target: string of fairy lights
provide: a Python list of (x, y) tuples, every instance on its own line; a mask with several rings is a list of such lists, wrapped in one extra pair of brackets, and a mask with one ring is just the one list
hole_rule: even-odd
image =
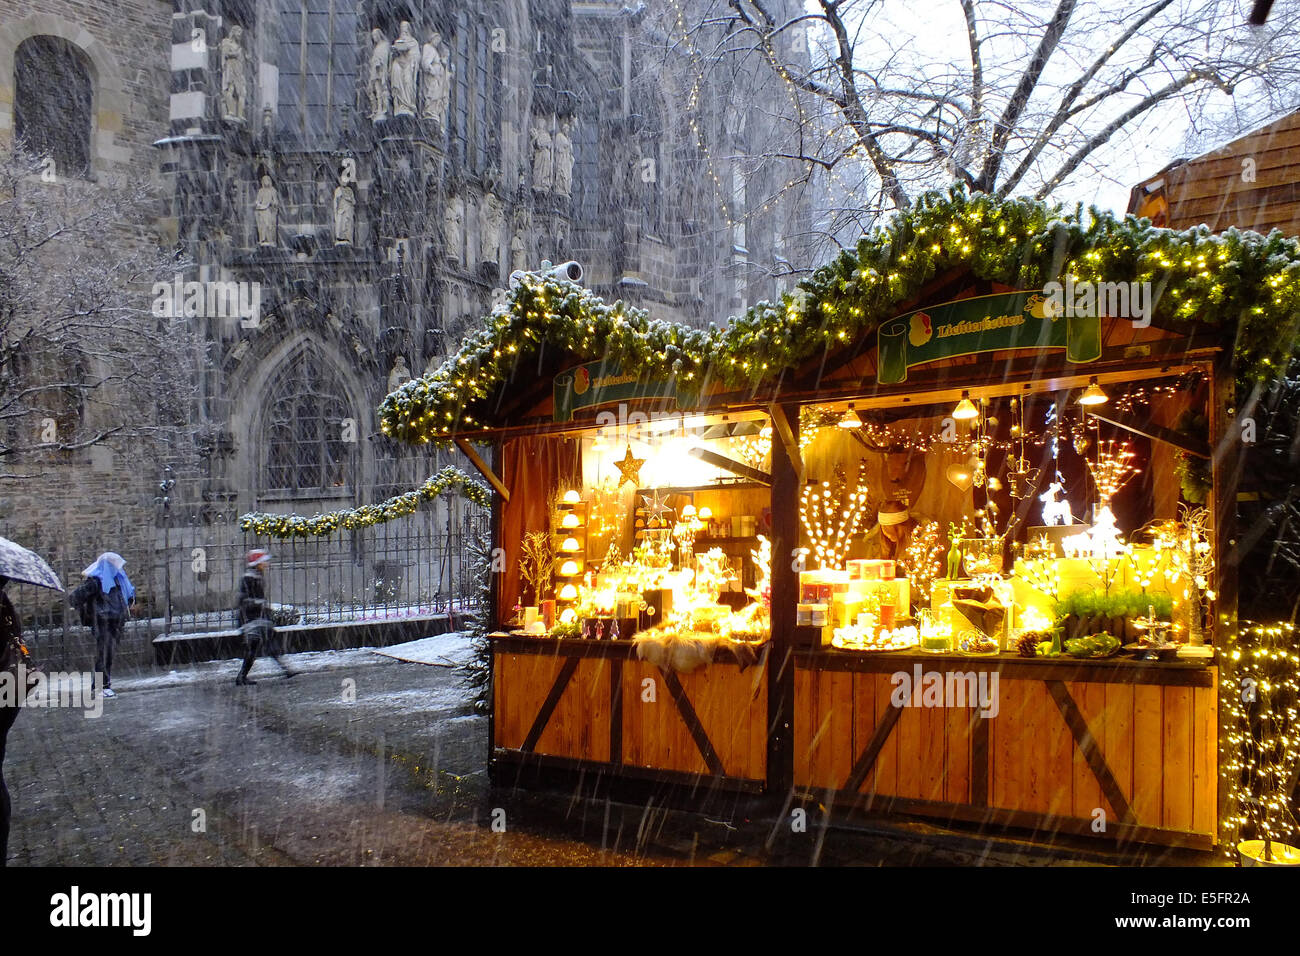
[(866, 479), (866, 462), (860, 461), (855, 483), (850, 488), (845, 471), (840, 467), (836, 468), (832, 480), (807, 484), (800, 491), (800, 518), (809, 537), (819, 568), (842, 568), (867, 510), (869, 495)]
[(1300, 656), (1297, 652), (1297, 628), (1291, 623), (1244, 626), (1230, 653), (1232, 666), (1224, 669), (1220, 700), (1226, 712), (1226, 740), (1221, 749), (1220, 775), (1227, 790), (1227, 808), (1220, 822), (1225, 835), (1222, 844), (1225, 854), (1232, 855), (1240, 840), (1256, 839), (1296, 846), (1300, 841), (1294, 798), (1300, 767)]

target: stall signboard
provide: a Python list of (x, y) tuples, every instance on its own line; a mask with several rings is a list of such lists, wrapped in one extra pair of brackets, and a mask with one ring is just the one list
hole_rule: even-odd
[(1075, 310), (1053, 309), (1052, 296), (1039, 289), (969, 298), (918, 309), (884, 322), (878, 330), (878, 382), (885, 385), (905, 382), (910, 368), (943, 359), (1009, 349), (1065, 349), (1068, 362), (1081, 363), (1095, 361), (1101, 354), (1100, 317), (1096, 314), (1077, 315)]
[(575, 410), (636, 399), (672, 399), (677, 409), (693, 408), (698, 402), (699, 392), (680, 387), (676, 380), (647, 380), (634, 372), (625, 372), (616, 362), (602, 360), (584, 364), (557, 374), (553, 383), (554, 410), (552, 419), (557, 422), (571, 422)]

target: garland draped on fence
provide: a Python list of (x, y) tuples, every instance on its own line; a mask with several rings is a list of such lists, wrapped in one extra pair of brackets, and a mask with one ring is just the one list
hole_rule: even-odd
[(486, 486), (453, 466), (447, 466), (435, 475), (430, 477), (418, 488), (390, 498), (380, 503), (308, 517), (262, 513), (248, 513), (239, 518), (241, 530), (259, 535), (277, 538), (304, 537), (326, 535), (341, 529), (348, 530), (371, 526), (415, 513), (421, 503), (432, 500), (446, 492), (454, 490), (470, 501), (485, 507), (490, 505), (491, 493)]
[(1021, 288), (1037, 288), (1049, 281), (1150, 282), (1158, 298), (1153, 318), (1165, 327), (1235, 329), (1238, 378), (1244, 385), (1279, 375), (1294, 352), (1300, 321), (1300, 242), (1275, 231), (1268, 236), (1231, 229), (1216, 235), (1203, 226), (1180, 232), (1151, 226), (1149, 220), (1078, 207), (1072, 211), (1028, 199), (1001, 200), (958, 188), (932, 193), (801, 282), (778, 303), (761, 302), (725, 326), (701, 330), (650, 318), (646, 312), (619, 301), (610, 304), (575, 284), (549, 276), (529, 274), (465, 341), (460, 351), (434, 372), (406, 383), (388, 396), (379, 410), (383, 433), (411, 443), (446, 443), (459, 431), (485, 426), (468, 408), (515, 374), (518, 364), (548, 345), (585, 361), (608, 357), (648, 380), (675, 378), (695, 386), (710, 377), (730, 386), (767, 384), (813, 357), (871, 333), (938, 274), (960, 266), (977, 278)]

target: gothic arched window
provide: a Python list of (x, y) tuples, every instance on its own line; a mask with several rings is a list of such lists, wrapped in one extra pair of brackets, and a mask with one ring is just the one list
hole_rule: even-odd
[(84, 178), (89, 173), (93, 96), (90, 62), (84, 53), (64, 38), (42, 35), (28, 38), (18, 46), (14, 61), (15, 76), (14, 129), (17, 139), (35, 154), (52, 158), (56, 175)]
[(281, 130), (297, 143), (306, 145), (333, 141), (341, 132), (344, 110), (354, 104), (357, 82), (357, 4), (351, 0), (278, 0), (280, 24), (280, 43), (278, 69), (279, 120)]
[(325, 492), (331, 494), (345, 494), (352, 484), (352, 450), (356, 448), (356, 422), (340, 379), (314, 349), (304, 347), (279, 369), (264, 409), (263, 439), (264, 457), (263, 490), (278, 492)]
[(496, 55), (492, 51), (492, 36), (485, 22), (463, 10), (457, 14), (452, 47), (453, 80), (450, 125), (450, 142), (452, 153), (467, 170), (477, 173), (485, 172), (497, 159), (500, 100), (498, 93)]

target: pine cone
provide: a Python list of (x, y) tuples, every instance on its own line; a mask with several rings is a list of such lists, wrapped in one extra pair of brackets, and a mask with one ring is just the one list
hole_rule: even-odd
[(1025, 634), (1020, 637), (1017, 643), (1017, 649), (1021, 657), (1031, 658), (1036, 656), (1038, 642), (1037, 635), (1033, 634)]

